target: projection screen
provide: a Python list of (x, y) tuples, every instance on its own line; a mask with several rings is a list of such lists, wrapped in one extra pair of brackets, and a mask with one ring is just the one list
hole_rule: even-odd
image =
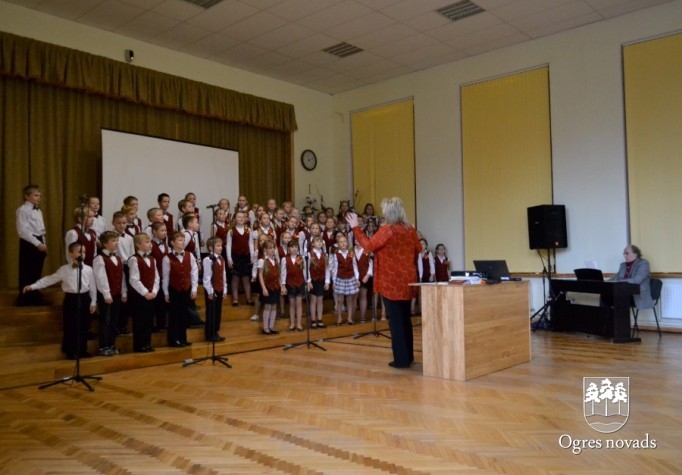
[(170, 211), (177, 223), (179, 213), (177, 204), (189, 191), (197, 195), (197, 206), (200, 210), (202, 239), (210, 238), (211, 210), (205, 207), (217, 203), (220, 198), (228, 198), (233, 208), (239, 194), (239, 167), (238, 152), (229, 150), (102, 129), (102, 215), (110, 227), (113, 213), (121, 208), (123, 199), (130, 194), (139, 199), (139, 216), (144, 226), (148, 225), (147, 210), (157, 206), (157, 195), (163, 192), (169, 194), (171, 199)]

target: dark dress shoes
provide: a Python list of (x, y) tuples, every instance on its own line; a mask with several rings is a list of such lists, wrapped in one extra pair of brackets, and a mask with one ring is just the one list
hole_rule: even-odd
[(171, 347), (179, 348), (183, 348), (186, 346), (180, 341), (172, 341), (174, 342), (170, 342), (169, 345)]
[(401, 369), (406, 369), (410, 367), (410, 365), (399, 365), (394, 361), (392, 361), (388, 363), (389, 366), (394, 368)]

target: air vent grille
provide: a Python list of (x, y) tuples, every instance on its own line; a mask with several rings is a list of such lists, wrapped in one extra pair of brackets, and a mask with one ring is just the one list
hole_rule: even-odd
[(363, 51), (362, 49), (353, 45), (343, 42), (324, 49), (323, 51), (338, 57), (343, 58), (359, 53)]
[(183, 0), (186, 2), (205, 9), (208, 9), (219, 3), (220, 3), (224, 0)]
[(486, 11), (482, 8), (469, 0), (463, 0), (441, 8), (435, 11), (454, 22), (462, 19)]

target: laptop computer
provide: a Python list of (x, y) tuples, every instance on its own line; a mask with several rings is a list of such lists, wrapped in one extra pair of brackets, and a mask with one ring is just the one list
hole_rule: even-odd
[(494, 281), (522, 280), (519, 278), (511, 278), (509, 272), (507, 265), (506, 260), (474, 260), (474, 264), (476, 271), (481, 273), (487, 280)]

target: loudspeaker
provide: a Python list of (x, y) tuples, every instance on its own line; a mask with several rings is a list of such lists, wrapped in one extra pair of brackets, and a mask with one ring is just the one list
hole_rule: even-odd
[(567, 248), (567, 234), (565, 210), (565, 205), (540, 205), (527, 208), (528, 218), (528, 223), (529, 245), (530, 249), (540, 249), (563, 248)]

